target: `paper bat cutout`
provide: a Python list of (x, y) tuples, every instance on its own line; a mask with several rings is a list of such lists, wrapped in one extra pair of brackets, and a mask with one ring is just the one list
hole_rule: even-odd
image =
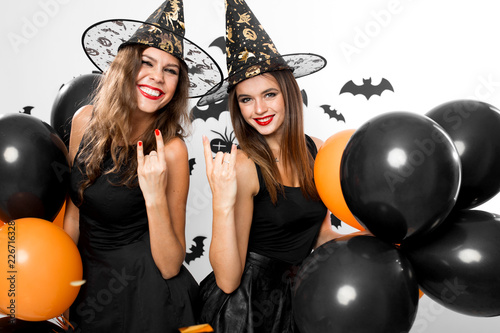
[(202, 236), (198, 236), (193, 239), (196, 245), (192, 245), (189, 250), (191, 251), (190, 253), (186, 253), (185, 260), (186, 263), (188, 264), (192, 261), (203, 256), (204, 252), (204, 243), (203, 243), (206, 238), (207, 237)]
[(341, 225), (341, 220), (337, 218), (334, 214), (331, 213), (330, 216), (331, 225), (336, 227), (338, 229)]
[(191, 121), (194, 121), (196, 119), (201, 119), (207, 121), (211, 117), (216, 118), (214, 119), (219, 120), (220, 114), (225, 111), (228, 111), (228, 102), (227, 98), (223, 100), (215, 103), (208, 104), (208, 108), (206, 110), (202, 110), (195, 106), (191, 109), (190, 116)]
[(378, 85), (373, 85), (371, 82), (371, 78), (367, 79), (363, 79), (363, 85), (356, 85), (352, 80), (346, 83), (341, 89), (340, 94), (345, 93), (350, 93), (354, 95), (360, 94), (365, 96), (368, 100), (371, 96), (376, 95), (380, 96), (383, 92), (387, 90), (394, 91), (393, 87), (387, 79), (383, 78)]
[(306, 91), (303, 89), (302, 88), (301, 92), (303, 103), (306, 106), (308, 106), (308, 99)]
[(23, 111), (19, 111), (19, 113), (21, 113), (31, 115), (31, 110), (35, 107), (31, 106), (27, 106), (23, 108)]
[(345, 120), (344, 116), (335, 109), (332, 110), (330, 105), (321, 105), (321, 108), (323, 108), (324, 112), (325, 113), (329, 116), (330, 120), (331, 118), (335, 118), (338, 121), (343, 121), (345, 124)]
[(189, 163), (190, 175), (192, 175), (192, 172), (194, 168), (194, 166), (196, 163), (195, 158), (191, 158), (193, 159), (189, 159)]

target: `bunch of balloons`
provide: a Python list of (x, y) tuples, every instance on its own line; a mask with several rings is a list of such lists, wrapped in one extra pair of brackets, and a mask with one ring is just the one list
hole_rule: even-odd
[[(0, 245), (0, 272), (3, 276), (0, 280), (0, 312), (7, 314), (9, 322), (8, 329), (33, 328), (42, 331), (51, 325), (46, 321), (59, 316), (70, 307), (79, 292), (82, 276), (82, 264), (80, 255), (74, 241), (62, 230), (66, 196), (68, 192), (70, 171), (69, 157), (67, 148), (72, 117), (79, 107), (89, 103), (94, 90), (97, 86), (100, 74), (82, 75), (70, 81), (61, 88), (54, 102), (52, 113), (52, 119), (59, 132), (53, 127), (31, 115), (15, 113), (0, 115)], [(60, 138), (65, 136), (66, 142)]]
[(324, 142), (316, 158), (314, 173), (317, 190), (324, 203), (338, 219), (361, 231), (323, 244), (306, 259), (298, 273), (293, 295), (295, 316), (300, 329), (305, 332), (332, 331), (383, 332), (409, 331), (415, 317), (419, 296), (419, 290), (449, 309), (473, 316), (500, 316), (500, 217), (486, 212), (470, 210), (495, 196), (500, 190), (500, 111), (487, 103), (468, 100), (457, 100), (440, 105), (423, 115), (407, 112), (389, 112), (373, 118), (356, 130), (347, 130), (337, 133)]

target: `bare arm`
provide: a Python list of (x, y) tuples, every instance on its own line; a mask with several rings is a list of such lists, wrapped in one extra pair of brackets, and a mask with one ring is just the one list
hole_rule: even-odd
[[(92, 114), (92, 106), (87, 105), (78, 110), (74, 115), (72, 119), (72, 123), (70, 135), (69, 148), (70, 167), (71, 167), (79, 148), (82, 138)], [(79, 210), (68, 196), (66, 201), (66, 205), (63, 226), (64, 231), (69, 235), (77, 245), (80, 234), (79, 229)], [(69, 308), (64, 313), (64, 317), (68, 319), (69, 317)]]
[(236, 146), (233, 146), (231, 153), (227, 154), (218, 153), (213, 161), (208, 140), (203, 138), (207, 175), (213, 193), (213, 214), (212, 237), (209, 256), (218, 287), (227, 293), (231, 293), (239, 286), (245, 265), (247, 249), (253, 210), (253, 196), (258, 192), (258, 181), (254, 164), (241, 152), (237, 152)]
[(185, 219), (186, 207), (189, 184), (189, 165), (187, 148), (182, 140), (178, 138), (174, 138), (164, 145), (162, 135), (158, 132), (157, 137), (157, 152), (144, 156), (142, 145), (138, 145), (138, 170), (139, 182), (146, 204), (150, 236), (152, 256), (164, 279), (172, 278), (178, 274), (185, 258)]
[[(92, 114), (92, 106), (88, 105), (78, 110), (74, 115), (72, 119), (72, 123), (70, 135), (69, 148), (69, 153), (70, 163), (72, 164), (78, 151), (82, 138)], [(66, 206), (63, 227), (65, 231), (73, 240), (77, 245), (79, 237), (79, 210), (69, 197), (66, 201)]]

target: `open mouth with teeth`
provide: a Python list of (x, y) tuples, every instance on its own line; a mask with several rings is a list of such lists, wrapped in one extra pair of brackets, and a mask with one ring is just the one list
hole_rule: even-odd
[(274, 116), (275, 115), (271, 115), (269, 116), (268, 116), (260, 118), (254, 118), (254, 121), (259, 125), (263, 126), (267, 125), (273, 120)]
[(164, 95), (164, 92), (159, 89), (154, 88), (152, 87), (141, 85), (137, 87), (139, 88), (139, 90), (143, 96), (149, 99), (156, 100), (160, 98)]

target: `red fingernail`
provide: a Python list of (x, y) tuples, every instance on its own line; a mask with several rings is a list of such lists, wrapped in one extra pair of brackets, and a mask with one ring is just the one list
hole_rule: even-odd
[(157, 129), (155, 129), (155, 133), (157, 137), (158, 136), (160, 135), (160, 131)]
[(142, 145), (142, 141), (138, 141), (138, 146), (141, 147)]

